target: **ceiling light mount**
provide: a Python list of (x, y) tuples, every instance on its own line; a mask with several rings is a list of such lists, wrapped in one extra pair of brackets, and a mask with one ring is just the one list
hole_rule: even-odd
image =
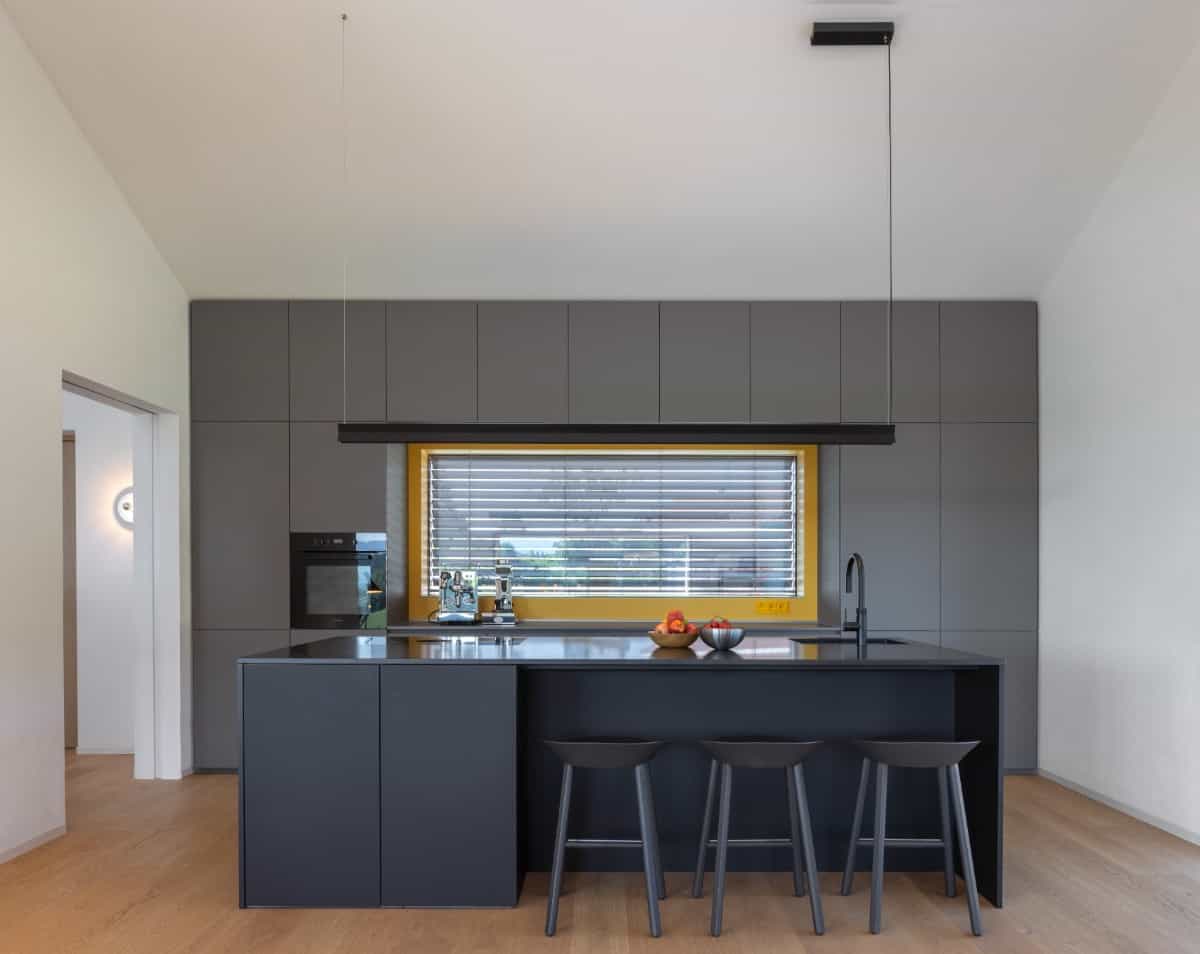
[(811, 46), (890, 46), (894, 35), (895, 25), (893, 21), (820, 21), (812, 23)]

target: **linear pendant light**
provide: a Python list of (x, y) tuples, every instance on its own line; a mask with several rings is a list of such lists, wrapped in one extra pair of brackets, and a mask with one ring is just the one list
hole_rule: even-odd
[[(654, 424), (488, 423), (466, 422), (437, 423), (406, 421), (372, 422), (346, 422), (345, 415), (337, 430), (340, 443), (560, 443), (665, 445), (676, 444), (779, 444), (894, 445), (892, 342), (894, 291), (894, 242), (891, 43), (895, 24), (889, 21), (814, 22), (811, 38), (812, 46), (884, 46), (887, 50), (887, 194), (888, 216), (888, 295), (886, 320), (887, 374), (887, 416), (885, 422), (849, 424), (804, 422), (764, 424), (746, 423), (662, 423)], [(343, 331), (345, 336), (345, 287), (343, 295)]]

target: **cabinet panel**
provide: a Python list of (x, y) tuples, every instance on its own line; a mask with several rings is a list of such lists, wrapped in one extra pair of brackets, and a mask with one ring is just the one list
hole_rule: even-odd
[(516, 671), (514, 666), (382, 666), (382, 789), (383, 795), (382, 904), (392, 906), (515, 906), (518, 888), (516, 812)]
[(280, 664), (258, 663), (242, 665), (243, 759), (241, 770), (243, 825), (243, 903), (248, 906), (366, 907), (380, 904), (380, 855), (379, 666), (369, 665)]
[(288, 643), (288, 631), (272, 630), (196, 630), (192, 633), (194, 762), (197, 769), (226, 770), (238, 768), (237, 683), (237, 658), (286, 647)]
[(290, 403), (292, 421), (338, 421), (343, 419), (343, 379), (346, 385), (345, 404), (346, 419), (353, 421), (376, 421), (384, 419), (386, 410), (385, 306), (380, 302), (349, 302), (343, 330), (343, 303), (336, 301), (296, 301), (289, 305)]
[(1032, 422), (1037, 420), (1037, 306), (1034, 302), (946, 302), (941, 305), (941, 367), (943, 420), (950, 421)]
[(942, 635), (943, 646), (964, 651), (1005, 658), (1005, 769), (1010, 770), (1032, 770), (1038, 768), (1037, 720), (1038, 716), (1037, 653), (1037, 634), (1033, 632), (947, 631)]
[(290, 466), (290, 526), (292, 531), (315, 532), (338, 531), (365, 531), (384, 532), (386, 524), (386, 468), (387, 444), (343, 444), (338, 441), (336, 423), (293, 423), (291, 427)]
[(1037, 612), (1037, 436), (1034, 424), (942, 424), (942, 626), (949, 630), (981, 629), (1035, 631)]
[(663, 302), (660, 313), (660, 415), (663, 422), (700, 423), (748, 422), (750, 418), (750, 333), (749, 304), (733, 302)]
[(289, 440), (287, 423), (193, 423), (191, 431), (192, 490), (192, 581), (194, 626), (199, 629), (287, 629), (289, 625)]
[(282, 301), (194, 301), (190, 308), (191, 417), (197, 421), (286, 421), (288, 416), (288, 305)]
[(932, 422), (940, 420), (939, 313), (937, 302), (895, 302), (893, 313), (892, 355), (894, 384), (893, 405), (895, 420), (899, 422)]
[(544, 302), (493, 302), (479, 305), (479, 345), (478, 394), (479, 421), (561, 423), (568, 419), (568, 385), (567, 308), (566, 303)]
[[(899, 424), (894, 446), (849, 446), (841, 448), (842, 572), (850, 553), (861, 552), (867, 569), (869, 625), (876, 630), (937, 630), (940, 624), (939, 585), (939, 428), (938, 424)], [(857, 594), (843, 596), (845, 608), (852, 614)]]
[(837, 422), (840, 417), (840, 329), (839, 304), (835, 302), (768, 302), (752, 304), (750, 309), (751, 383), (751, 409), (753, 421), (762, 423)]
[(844, 302), (841, 307), (841, 391), (842, 397), (841, 420), (850, 423), (877, 423), (886, 421), (888, 413), (888, 365), (886, 303), (877, 301)]
[(477, 420), (476, 388), (477, 344), (476, 306), (473, 302), (445, 301), (412, 302), (398, 301), (387, 303), (387, 418), (393, 421), (467, 422)]
[(658, 395), (659, 340), (658, 305), (653, 302), (580, 302), (569, 305), (570, 401), (570, 421), (586, 423), (653, 423), (658, 421)]

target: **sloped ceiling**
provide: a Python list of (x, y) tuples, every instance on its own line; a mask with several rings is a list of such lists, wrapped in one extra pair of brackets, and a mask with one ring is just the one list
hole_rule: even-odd
[[(343, 3), (308, 0), (3, 0), (12, 17), (192, 297), (340, 297), (342, 230), (348, 231), (350, 291), (354, 297), (871, 297), (886, 293), (885, 52), (881, 49), (811, 49), (806, 36), (813, 18), (894, 17), (896, 290), (901, 297), (1035, 297), (1144, 125), (1200, 30), (1200, 5), (1193, 0), (790, 0), (347, 0)], [(341, 11), (348, 11), (347, 60), (350, 189), (343, 189), (338, 59)]]

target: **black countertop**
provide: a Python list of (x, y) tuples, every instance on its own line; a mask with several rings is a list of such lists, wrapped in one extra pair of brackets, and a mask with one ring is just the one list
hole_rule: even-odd
[(955, 669), (1002, 666), (1003, 660), (908, 640), (872, 640), (865, 659), (859, 659), (854, 640), (816, 634), (802, 629), (773, 631), (768, 635), (749, 635), (732, 652), (712, 652), (700, 639), (689, 649), (660, 649), (645, 635), (571, 627), (556, 634), (545, 631), (527, 635), (510, 630), (498, 637), (494, 630), (428, 627), (397, 636), (339, 636), (246, 657), (239, 662), (258, 663), (506, 664), (532, 668), (622, 668), (629, 667), (673, 669), (693, 667), (737, 668), (742, 667), (876, 669)]

